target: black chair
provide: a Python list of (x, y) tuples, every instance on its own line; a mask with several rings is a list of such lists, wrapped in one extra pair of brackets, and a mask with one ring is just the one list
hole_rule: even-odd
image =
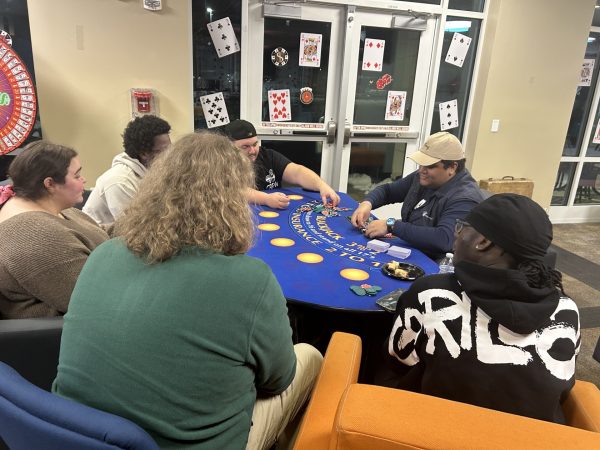
[(63, 323), (63, 317), (20, 319), (0, 320), (0, 360), (13, 368), (31, 383), (49, 392), (53, 381), (56, 376)]

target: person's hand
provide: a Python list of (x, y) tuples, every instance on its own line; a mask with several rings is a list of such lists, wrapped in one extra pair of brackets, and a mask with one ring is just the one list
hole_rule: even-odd
[(271, 194), (267, 194), (266, 205), (272, 208), (277, 209), (285, 209), (289, 206), (289, 201), (288, 197), (284, 194), (280, 192), (276, 192)]
[(371, 238), (375, 238), (383, 236), (387, 233), (387, 225), (385, 220), (373, 220), (367, 227), (364, 233), (366, 237)]
[(358, 208), (354, 211), (351, 218), (351, 222), (354, 227), (359, 228), (363, 228), (366, 222), (369, 217), (372, 207), (371, 203), (367, 201), (364, 201), (359, 204)]
[(340, 197), (330, 186), (323, 182), (322, 181), (320, 188), (320, 194), (324, 205), (327, 205), (329, 202), (334, 207), (338, 205), (340, 201)]

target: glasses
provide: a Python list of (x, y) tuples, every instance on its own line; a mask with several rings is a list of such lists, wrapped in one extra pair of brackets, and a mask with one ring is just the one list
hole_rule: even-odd
[(455, 226), (454, 230), (456, 235), (460, 234), (465, 227), (473, 227), (469, 223), (465, 221), (460, 219), (456, 219)]

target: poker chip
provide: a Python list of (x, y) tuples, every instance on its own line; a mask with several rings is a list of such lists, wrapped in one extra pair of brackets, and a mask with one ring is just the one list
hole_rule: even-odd
[(307, 105), (312, 103), (313, 101), (313, 93), (311, 88), (309, 87), (305, 87), (300, 89), (300, 102), (303, 104)]
[(286, 65), (288, 61), (289, 56), (287, 50), (286, 50), (282, 47), (277, 47), (276, 49), (272, 51), (271, 55), (271, 59), (273, 64), (278, 67)]
[(360, 286), (355, 286), (357, 285), (350, 286), (350, 290), (352, 290), (356, 295), (363, 296), (374, 296), (378, 294), (376, 293), (380, 291), (383, 289), (379, 286), (372, 286), (368, 284), (363, 284)]

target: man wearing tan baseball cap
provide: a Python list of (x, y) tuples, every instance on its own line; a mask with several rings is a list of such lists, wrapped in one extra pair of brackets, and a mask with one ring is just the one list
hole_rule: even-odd
[[(462, 219), (485, 197), (476, 182), (465, 167), (465, 157), (462, 145), (455, 136), (447, 132), (440, 132), (431, 135), (420, 149), (408, 157), (419, 165), (419, 169), (405, 177), (378, 187), (369, 193), (352, 215), (352, 223), (356, 228), (365, 228), (365, 235), (371, 239), (391, 233), (436, 259), (451, 251), (454, 235), (454, 227), (457, 219)], [(372, 209), (391, 203), (403, 203), (401, 211), (401, 220), (392, 217), (367, 223)]]

